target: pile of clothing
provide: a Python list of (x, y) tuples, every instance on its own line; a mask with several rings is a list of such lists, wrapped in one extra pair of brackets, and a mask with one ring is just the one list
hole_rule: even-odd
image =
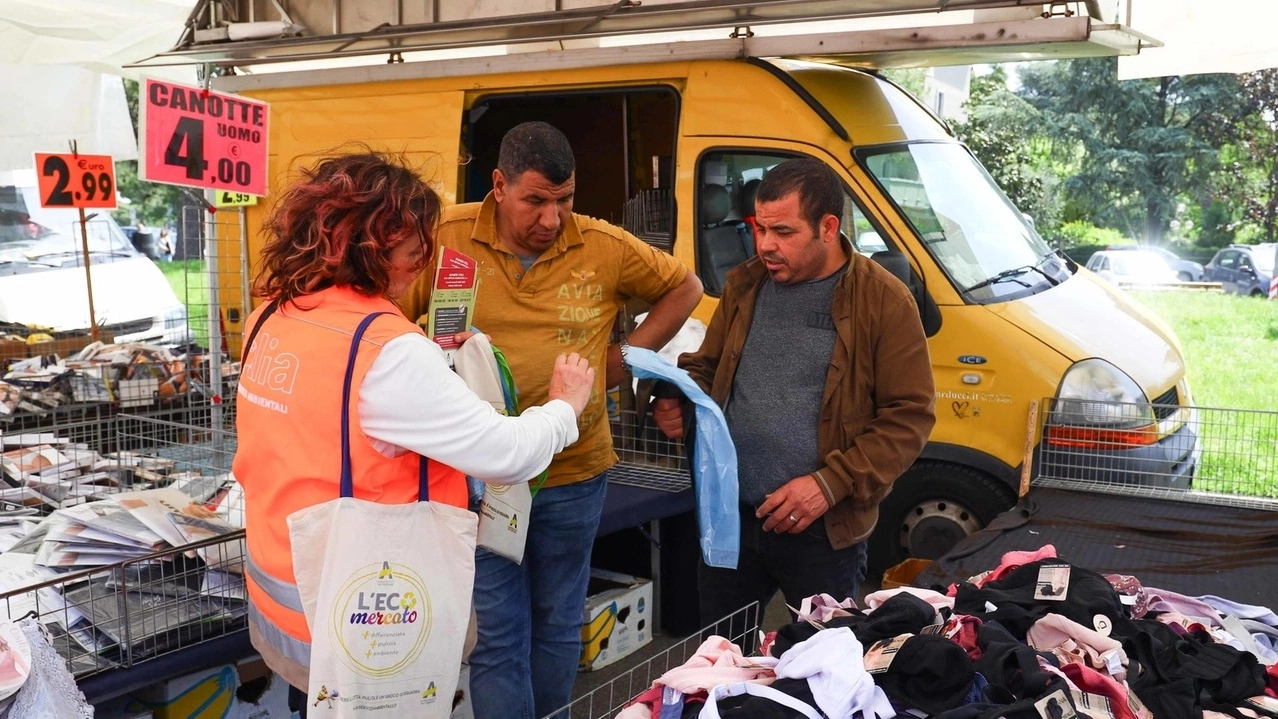
[(1278, 617), (1269, 608), (1239, 604), (1211, 595), (1191, 597), (1143, 585), (1135, 576), (1098, 574), (1059, 558), (1050, 544), (1035, 552), (1008, 552), (996, 568), (939, 592), (911, 587), (886, 590), (867, 595), (864, 608), (822, 594), (804, 601), (796, 621), (763, 638), (757, 656), (746, 656), (739, 647), (718, 636), (707, 639), (689, 661), (662, 676), (618, 714), (618, 719), (738, 718), (883, 719), (900, 716), (952, 719), (1224, 719), (1278, 718)]

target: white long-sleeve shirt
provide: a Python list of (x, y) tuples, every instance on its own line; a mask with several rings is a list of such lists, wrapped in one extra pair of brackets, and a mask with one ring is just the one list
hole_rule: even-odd
[(411, 450), (489, 483), (513, 484), (532, 479), (547, 467), (554, 455), (579, 438), (574, 409), (565, 400), (551, 400), (544, 405), (525, 409), (518, 418), (501, 415), (487, 402), (476, 396), (448, 366), (441, 348), (423, 335), (407, 334), (389, 341), (370, 367), (359, 390), (359, 414), (361, 426), (379, 452), (392, 458)]

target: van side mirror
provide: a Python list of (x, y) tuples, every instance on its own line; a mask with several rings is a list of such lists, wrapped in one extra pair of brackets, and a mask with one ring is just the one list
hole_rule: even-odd
[(910, 291), (916, 302), (926, 336), (931, 337), (940, 331), (942, 318), (939, 308), (930, 296), (921, 280), (913, 271), (906, 256), (901, 252), (894, 250), (886, 250), (873, 253), (870, 258), (900, 280)]

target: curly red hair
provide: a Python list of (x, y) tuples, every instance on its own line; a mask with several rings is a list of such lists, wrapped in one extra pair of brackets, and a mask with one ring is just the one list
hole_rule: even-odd
[(328, 157), (302, 172), (302, 177), (278, 199), (265, 226), (269, 238), (261, 254), (262, 261), (253, 294), (286, 302), (334, 286), (348, 286), (367, 296), (386, 295), (390, 282), (390, 254), (395, 247), (409, 240), (423, 243), (423, 267), (430, 263), (434, 247), (433, 236), (442, 209), (439, 197), (402, 158), (371, 151)]

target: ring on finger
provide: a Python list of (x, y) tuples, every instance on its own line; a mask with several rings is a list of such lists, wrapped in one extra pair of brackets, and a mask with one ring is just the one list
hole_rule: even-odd
[(788, 518), (793, 523), (797, 523), (798, 519), (795, 515), (791, 514), (790, 514)]

